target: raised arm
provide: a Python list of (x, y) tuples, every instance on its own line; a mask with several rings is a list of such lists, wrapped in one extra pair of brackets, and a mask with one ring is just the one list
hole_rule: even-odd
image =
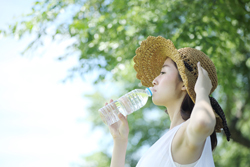
[(215, 125), (216, 125), (216, 118), (209, 100), (209, 94), (212, 88), (212, 84), (210, 79), (206, 70), (202, 68), (200, 64), (198, 64), (198, 71), (199, 73), (197, 81), (195, 86), (196, 98), (195, 105), (191, 114), (189, 124), (187, 125), (186, 134), (187, 139), (189, 144), (195, 148), (195, 146), (199, 146), (203, 144), (207, 137), (211, 135), (213, 133)]

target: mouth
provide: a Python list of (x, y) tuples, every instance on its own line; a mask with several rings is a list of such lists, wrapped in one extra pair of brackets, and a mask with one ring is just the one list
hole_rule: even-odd
[(156, 91), (153, 87), (152, 90), (153, 92), (157, 92)]

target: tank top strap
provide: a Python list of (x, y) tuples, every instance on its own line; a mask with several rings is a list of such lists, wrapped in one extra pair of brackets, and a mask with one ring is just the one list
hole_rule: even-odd
[[(208, 164), (209, 167), (212, 166), (210, 167), (215, 167), (214, 164), (212, 153), (211, 143), (210, 136), (208, 136), (205, 141), (205, 143), (203, 149), (203, 150), (200, 157), (195, 163), (196, 163), (194, 167), (199, 167), (204, 166), (204, 162), (207, 162), (206, 167), (207, 167)], [(172, 134), (171, 138), (168, 153), (169, 151), (170, 161), (171, 165), (175, 167), (176, 166), (173, 160), (171, 149), (171, 147), (173, 139), (177, 132), (184, 122), (183, 123), (175, 127), (177, 128), (172, 132), (175, 134)]]
[(169, 150), (168, 150), (170, 158), (170, 161), (172, 166), (176, 166), (173, 160), (171, 149), (171, 147), (173, 139), (175, 136), (180, 127), (182, 126), (184, 122), (182, 123), (174, 128), (177, 128), (174, 130), (174, 134), (172, 134), (170, 141)]
[(170, 143), (172, 143), (172, 141), (175, 135), (179, 129), (183, 124), (184, 123), (186, 122), (184, 122), (176, 126), (172, 129), (170, 130), (174, 130), (171, 132), (173, 133), (171, 137)]

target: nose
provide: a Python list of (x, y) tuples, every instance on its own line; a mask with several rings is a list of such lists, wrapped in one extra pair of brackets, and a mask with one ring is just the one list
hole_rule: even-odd
[(158, 83), (156, 79), (156, 77), (152, 82), (153, 85), (157, 85)]

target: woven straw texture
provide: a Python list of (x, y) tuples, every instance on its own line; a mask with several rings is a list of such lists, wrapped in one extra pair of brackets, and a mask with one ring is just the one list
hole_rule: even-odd
[[(197, 63), (200, 62), (201, 66), (208, 72), (209, 77), (212, 82), (212, 87), (211, 91), (209, 95), (216, 89), (217, 85), (217, 78), (216, 69), (213, 63), (205, 53), (196, 49), (192, 48), (184, 48), (177, 50), (174, 45), (172, 41), (164, 38), (160, 36), (157, 37), (149, 36), (146, 40), (142, 41), (141, 46), (136, 49), (136, 54), (133, 59), (135, 63), (134, 68), (137, 72), (136, 76), (141, 82), (143, 86), (149, 87), (153, 86), (152, 82), (160, 73), (162, 67), (168, 56), (170, 58), (176, 63), (178, 70), (187, 89), (187, 92), (195, 104), (196, 94), (194, 90), (195, 85), (198, 75)], [(216, 126), (215, 128), (218, 133), (220, 130), (223, 127), (221, 118), (215, 112), (216, 118)]]

